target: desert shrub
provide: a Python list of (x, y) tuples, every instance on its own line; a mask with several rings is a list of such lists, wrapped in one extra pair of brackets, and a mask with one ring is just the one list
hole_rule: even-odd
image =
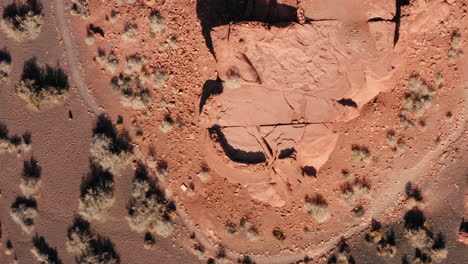
[(366, 178), (356, 178), (353, 182), (352, 186), (353, 190), (353, 192), (357, 195), (366, 195), (370, 194), (371, 188), (371, 186), (369, 182)]
[(147, 108), (152, 99), (152, 97), (146, 84), (146, 76), (131, 77), (133, 76), (125, 76), (121, 74), (117, 77), (113, 77), (110, 84), (113, 91), (120, 93), (120, 102), (126, 107), (133, 108), (131, 109), (139, 110)]
[(90, 229), (90, 224), (80, 216), (76, 215), (73, 225), (67, 230), (67, 236), (66, 247), (67, 251), (75, 255), (81, 255), (86, 253), (90, 246), (90, 241), (95, 238)]
[(114, 192), (114, 183), (112, 174), (95, 164), (91, 163), (89, 172), (86, 178), (83, 179), (81, 186), (81, 190), (79, 204), (79, 211), (82, 216), (89, 220), (95, 220), (104, 221), (106, 216), (112, 207), (115, 201)]
[(171, 132), (175, 125), (175, 121), (169, 116), (171, 115), (165, 115), (165, 116), (159, 128), (163, 133), (166, 133)]
[(126, 64), (125, 68), (124, 73), (128, 75), (135, 73), (140, 74), (143, 68), (143, 64), (146, 63), (147, 59), (138, 55), (134, 54), (126, 58)]
[(65, 101), (69, 88), (68, 77), (62, 69), (58, 67), (57, 68), (47, 65), (42, 68), (38, 66), (35, 58), (25, 62), (21, 79), (20, 84), (17, 90), (17, 94), (19, 97), (27, 102), (28, 106), (35, 110), (40, 110), (54, 104), (60, 104)]
[(360, 217), (364, 216), (365, 212), (365, 208), (360, 204), (359, 204), (355, 206), (351, 211), (355, 217)]
[(237, 225), (234, 223), (229, 221), (225, 223), (225, 230), (227, 233), (232, 235), (233, 234), (237, 233)]
[(168, 237), (172, 232), (172, 224), (170, 220), (170, 216), (172, 209), (168, 206), (169, 202), (166, 198), (164, 192), (149, 178), (145, 167), (141, 164), (139, 164), (136, 170), (132, 190), (132, 197), (128, 206), (128, 215), (127, 219), (132, 230), (139, 232), (147, 232), (156, 233), (161, 236)]
[(8, 256), (12, 255), (14, 252), (13, 245), (11, 241), (12, 240), (7, 240), (5, 254)]
[(89, 222), (83, 219), (79, 216), (76, 216), (73, 225), (68, 229), (66, 247), (68, 251), (76, 256), (76, 262), (80, 264), (116, 264), (120, 263), (120, 258), (116, 251), (115, 251), (113, 243), (108, 239), (95, 234), (91, 231)]
[(93, 59), (96, 61), (101, 65), (109, 72), (113, 74), (114, 73), (115, 73), (119, 65), (119, 61), (114, 51), (111, 51), (107, 57), (106, 59), (106, 52), (102, 49), (98, 49), (98, 55)]
[(151, 30), (151, 32), (156, 33), (164, 33), (166, 29), (166, 22), (159, 12), (155, 11), (154, 11), (150, 14), (149, 18), (149, 22)]
[(88, 31), (87, 34), (87, 36), (85, 38), (85, 43), (89, 46), (93, 45), (95, 42), (95, 38), (93, 33), (92, 35), (92, 33)]
[(111, 12), (109, 21), (114, 24), (116, 22), (117, 22), (118, 17), (119, 15), (117, 11), (113, 10)]
[(319, 194), (316, 194), (316, 195), (312, 197), (306, 196), (305, 201), (304, 207), (307, 213), (314, 218), (317, 222), (322, 223), (329, 219), (330, 215), (328, 208), (328, 204), (325, 200), (323, 196)]
[(439, 233), (435, 239), (434, 238), (434, 243), (430, 251), (431, 255), (432, 258), (435, 262), (440, 263), (447, 258), (448, 254), (448, 250), (446, 248), (446, 242), (445, 238), (442, 233)]
[(36, 39), (41, 32), (43, 21), (42, 7), (41, 3), (37, 0), (22, 0), (19, 4), (15, 2), (7, 6), (4, 10), (3, 14), (3, 18), (0, 24), (3, 29), (8, 37), (21, 42)]
[(167, 180), (169, 176), (168, 165), (168, 163), (164, 160), (159, 160), (157, 163), (157, 168), (156, 175), (158, 179), (158, 180), (163, 181)]
[(411, 182), (408, 182), (405, 187), (405, 191), (407, 199), (406, 203), (406, 207), (409, 209), (422, 209), (425, 207), (422, 194), (420, 189), (417, 187), (413, 186)]
[(71, 13), (72, 15), (79, 16), (83, 18), (88, 18), (90, 15), (89, 0), (72, 0)]
[(335, 253), (331, 255), (327, 262), (327, 264), (354, 264), (355, 262), (354, 258), (353, 257), (350, 252), (351, 252), (349, 247), (343, 238), (340, 243), (339, 242), (338, 247)]
[(25, 232), (29, 234), (34, 228), (34, 218), (38, 216), (37, 208), (37, 204), (35, 199), (23, 197), (17, 197), (15, 201), (11, 206), (10, 214), (12, 218), (21, 228)]
[(415, 127), (415, 123), (404, 114), (402, 112), (399, 116), (400, 124), (404, 129), (408, 129), (413, 128)]
[(201, 181), (205, 183), (209, 181), (211, 178), (210, 174), (210, 170), (208, 166), (209, 165), (203, 164), (200, 171), (197, 175), (197, 176)]
[(109, 172), (115, 175), (119, 173), (123, 169), (130, 164), (133, 154), (133, 147), (130, 143), (129, 137), (125, 131), (117, 132), (111, 121), (104, 115), (100, 115), (93, 130), (93, 136), (90, 153), (91, 153), (91, 160), (100, 165), (105, 170), (109, 170)]
[(385, 238), (383, 238), (378, 242), (377, 247), (377, 255), (382, 256), (394, 257), (396, 255), (397, 251), (394, 231), (390, 231), (392, 232), (387, 233)]
[(352, 155), (353, 159), (359, 161), (370, 162), (371, 158), (371, 155), (369, 150), (367, 147), (358, 145), (352, 145), (351, 149), (352, 151)]
[(418, 248), (416, 248), (415, 251), (415, 255), (413, 261), (414, 264), (428, 264), (432, 263), (432, 257), (427, 254), (420, 249)]
[(138, 29), (136, 25), (134, 24), (127, 24), (125, 27), (124, 31), (122, 34), (122, 38), (124, 41), (131, 42), (135, 42), (137, 39)]
[(21, 181), (20, 188), (25, 196), (32, 196), (36, 194), (39, 190), (41, 183), (40, 179), (41, 177), (41, 173), (42, 169), (38, 164), (37, 160), (34, 159), (34, 157), (31, 157), (29, 161), (28, 160), (24, 161), (23, 168), (22, 177)]
[(36, 260), (42, 264), (61, 264), (62, 262), (59, 258), (56, 249), (50, 247), (43, 236), (40, 237), (36, 235), (33, 239), (33, 248), (31, 249), (31, 253), (32, 253)]
[(416, 208), (413, 208), (406, 213), (404, 217), (405, 225), (405, 230), (404, 234), (407, 239), (414, 248), (430, 248), (433, 246), (434, 242), (431, 232), (426, 228), (425, 223), (425, 217), (422, 211)]
[(24, 133), (22, 137), (21, 137), (17, 135), (9, 136), (9, 132), (7, 126), (2, 122), (0, 122), (0, 154), (5, 153), (10, 153), (17, 152), (26, 151), (30, 150), (31, 146), (30, 147), (31, 141), (31, 137), (29, 132)]
[(251, 241), (255, 241), (259, 240), (259, 236), (257, 228), (245, 217), (243, 217), (240, 221), (240, 227), (242, 231), (246, 234), (247, 239)]
[(405, 94), (403, 101), (403, 114), (409, 114), (413, 115), (417, 117), (421, 116), (430, 105), (434, 98), (434, 91), (419, 77), (415, 76), (410, 78), (409, 85), (409, 92)]
[(461, 36), (459, 32), (453, 32), (452, 36), (451, 37), (451, 47), (448, 52), (449, 61), (453, 61), (452, 62), (457, 58), (463, 54), (462, 46), (461, 44), (462, 40)]
[(272, 233), (275, 238), (280, 241), (284, 241), (286, 238), (286, 237), (282, 231), (278, 229), (274, 229)]
[(11, 71), (11, 56), (9, 52), (8, 52), (5, 47), (4, 49), (0, 50), (0, 81), (8, 79), (9, 75)]
[(166, 81), (169, 77), (166, 71), (162, 68), (158, 68), (152, 75), (153, 84), (155, 88), (159, 88), (163, 87)]
[(344, 203), (348, 205), (352, 205), (354, 202), (356, 198), (356, 196), (353, 189), (354, 189), (352, 185), (348, 182), (347, 182), (341, 186), (341, 199)]
[(233, 69), (230, 69), (227, 73), (227, 78), (224, 82), (224, 84), (227, 88), (236, 89), (241, 87), (241, 79), (240, 75), (237, 70)]

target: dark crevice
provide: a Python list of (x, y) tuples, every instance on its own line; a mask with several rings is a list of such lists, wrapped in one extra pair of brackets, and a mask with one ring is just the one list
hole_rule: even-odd
[(263, 163), (267, 161), (265, 154), (262, 152), (249, 152), (238, 149), (236, 149), (229, 144), (226, 138), (222, 132), (220, 126), (214, 126), (208, 129), (210, 137), (222, 147), (227, 157), (236, 162), (248, 164), (254, 164)]
[(396, 0), (396, 10), (394, 19), (393, 19), (395, 23), (394, 45), (395, 47), (400, 37), (400, 31), (399, 33), (401, 21), (401, 10), (402, 6), (406, 6), (410, 4), (410, 0)]
[(202, 93), (200, 97), (199, 109), (199, 113), (201, 113), (206, 102), (210, 96), (220, 94), (223, 92), (223, 86), (221, 81), (217, 80), (207, 80), (204, 84), (202, 89)]
[(337, 101), (337, 102), (344, 106), (348, 106), (356, 108), (358, 107), (357, 103), (351, 99), (347, 98), (343, 98)]
[(273, 127), (280, 126), (291, 126), (310, 125), (321, 124), (332, 123), (330, 122), (294, 122), (292, 123), (279, 123), (271, 124), (253, 125), (241, 125), (223, 126), (219, 126), (217, 127), (224, 128), (229, 128), (248, 127), (253, 127), (251, 126), (260, 127), (270, 127), (275, 126)]
[(310, 24), (316, 22), (331, 21), (338, 21), (338, 19), (317, 19), (305, 18), (304, 24)]

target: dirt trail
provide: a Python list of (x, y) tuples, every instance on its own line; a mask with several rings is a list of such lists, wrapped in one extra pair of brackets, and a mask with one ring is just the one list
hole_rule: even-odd
[(83, 76), (80, 69), (81, 67), (80, 63), (77, 58), (77, 53), (75, 49), (73, 44), (69, 22), (65, 15), (65, 4), (63, 0), (55, 0), (54, 5), (56, 21), (59, 31), (60, 36), (64, 46), (67, 60), (69, 66), (69, 70), (71, 74), (71, 78), (75, 84), (78, 91), (80, 95), (84, 101), (89, 111), (96, 115), (102, 114), (102, 111), (97, 105), (94, 100), (89, 93)]

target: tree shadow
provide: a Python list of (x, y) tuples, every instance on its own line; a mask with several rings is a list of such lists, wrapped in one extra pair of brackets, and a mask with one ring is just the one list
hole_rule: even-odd
[(39, 167), (38, 161), (32, 156), (31, 155), (30, 160), (25, 160), (23, 164), (23, 172), (22, 174), (24, 178), (29, 179), (39, 179), (41, 176), (42, 169), (40, 165)]
[(37, 63), (37, 58), (32, 58), (24, 63), (23, 70), (21, 77), (22, 81), (30, 80), (34, 81), (34, 85), (30, 86), (33, 90), (30, 92), (38, 93), (42, 90), (49, 89), (49, 90), (53, 88), (55, 90), (60, 94), (61, 94), (69, 89), (69, 83), (67, 74), (59, 67), (54, 67), (47, 65), (44, 67), (40, 67)]
[(6, 19), (11, 19), (11, 20), (17, 27), (21, 21), (13, 18), (17, 17), (22, 17), (26, 16), (29, 12), (31, 12), (35, 15), (37, 15), (41, 13), (43, 8), (42, 4), (37, 0), (27, 0), (18, 4), (16, 1), (6, 7), (3, 12), (3, 18)]
[(11, 60), (11, 56), (10, 54), (6, 48), (4, 48), (0, 50), (0, 62), (6, 62), (7, 64), (11, 64), (12, 58)]
[(200, 98), (199, 109), (199, 113), (201, 113), (205, 104), (210, 96), (220, 94), (223, 92), (223, 86), (221, 81), (219, 80), (207, 80), (204, 84), (202, 89), (202, 93)]

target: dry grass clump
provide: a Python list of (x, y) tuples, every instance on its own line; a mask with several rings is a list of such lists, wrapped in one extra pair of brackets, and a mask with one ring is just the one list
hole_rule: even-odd
[(110, 84), (113, 91), (121, 93), (120, 102), (125, 106), (137, 110), (146, 109), (151, 101), (152, 97), (146, 84), (146, 76), (142, 75), (137, 77), (127, 76), (121, 74), (117, 77), (113, 77)]
[(72, 15), (79, 16), (83, 18), (88, 18), (90, 15), (89, 0), (72, 0), (71, 13)]
[(69, 88), (68, 77), (62, 69), (58, 67), (52, 67), (48, 65), (42, 68), (38, 66), (35, 58), (34, 58), (25, 62), (24, 65), (20, 83), (16, 93), (21, 99), (25, 100), (30, 108), (34, 110), (41, 110), (55, 104), (62, 104), (65, 100), (67, 96)]
[(210, 170), (208, 166), (205, 164), (204, 163), (201, 167), (201, 171), (197, 174), (197, 176), (201, 181), (205, 183), (209, 181), (211, 178), (210, 174)]
[(448, 52), (449, 61), (453, 62), (457, 58), (462, 55), (463, 55), (462, 44), (462, 40), (461, 36), (459, 32), (456, 31), (452, 33), (451, 40), (451, 47), (449, 51)]
[(141, 72), (143, 68), (143, 64), (146, 63), (147, 59), (138, 55), (134, 54), (126, 58), (126, 64), (124, 72), (125, 74), (130, 75), (134, 73), (138, 74), (141, 73)]
[(153, 84), (155, 88), (159, 88), (163, 87), (166, 81), (169, 77), (166, 71), (162, 68), (158, 68), (152, 75)]
[(259, 236), (257, 228), (245, 217), (243, 217), (240, 221), (240, 227), (242, 231), (246, 234), (248, 240), (252, 241), (256, 241), (259, 240)]
[(135, 177), (133, 181), (133, 186), (132, 197), (128, 206), (128, 212), (129, 216), (127, 218), (131, 229), (137, 232), (147, 232), (156, 233), (161, 236), (168, 237), (172, 232), (172, 225), (170, 216), (176, 209), (171, 207), (174, 205), (167, 200), (163, 191), (149, 178), (145, 167), (140, 163), (135, 173)]
[(43, 22), (42, 6), (40, 2), (36, 0), (23, 0), (18, 3), (15, 2), (7, 6), (4, 10), (3, 14), (3, 18), (0, 24), (4, 31), (8, 37), (20, 42), (36, 39), (41, 32)]
[(434, 92), (419, 76), (415, 76), (410, 78), (409, 85), (409, 92), (405, 94), (403, 101), (403, 115), (408, 114), (414, 115), (414, 116), (418, 117), (424, 114), (425, 110), (429, 108), (434, 98)]
[(106, 59), (106, 53), (103, 49), (98, 49), (98, 55), (93, 59), (96, 61), (104, 67), (107, 71), (111, 73), (115, 73), (119, 65), (119, 61), (114, 51), (111, 51), (107, 57)]
[(156, 175), (159, 181), (164, 181), (168, 179), (169, 175), (168, 167), (168, 163), (164, 160), (159, 160), (157, 163), (157, 168)]
[(316, 195), (312, 197), (306, 196), (305, 200), (305, 204), (304, 207), (308, 214), (314, 218), (317, 222), (322, 223), (328, 220), (330, 216), (330, 214), (328, 208), (328, 204), (322, 195), (318, 194), (316, 194)]
[(11, 241), (12, 240), (7, 240), (5, 252), (6, 255), (9, 256), (13, 254), (14, 252), (13, 245)]
[(366, 196), (370, 195), (371, 191), (371, 186), (369, 181), (365, 178), (356, 178), (352, 181), (353, 182), (349, 181), (345, 183), (341, 186), (341, 198), (344, 203), (351, 206), (353, 205), (358, 196)]
[(85, 179), (83, 179), (80, 190), (79, 210), (81, 215), (88, 220), (95, 220), (104, 221), (115, 201), (114, 192), (114, 186), (113, 175), (96, 164), (90, 163), (90, 171)]
[(411, 245), (415, 248), (430, 248), (434, 245), (434, 241), (432, 237), (432, 233), (428, 230), (425, 224), (425, 217), (422, 211), (416, 208), (414, 208), (407, 212), (404, 217), (405, 223), (405, 236), (409, 241)]
[(367, 147), (358, 145), (352, 145), (351, 149), (352, 151), (352, 155), (353, 159), (359, 161), (363, 161), (367, 163), (370, 162), (371, 158), (371, 155), (369, 150)]
[(41, 173), (42, 169), (38, 164), (37, 160), (34, 159), (34, 157), (31, 157), (29, 161), (28, 160), (24, 161), (23, 168), (22, 177), (21, 181), (20, 188), (25, 196), (33, 196), (38, 193), (39, 189), (41, 185)]
[(118, 133), (110, 120), (104, 115), (100, 115), (93, 130), (93, 136), (90, 153), (91, 153), (91, 160), (100, 165), (105, 170), (109, 170), (110, 173), (116, 175), (123, 169), (129, 165), (133, 156), (133, 147), (130, 143), (129, 135), (124, 130)]
[(351, 211), (355, 217), (363, 217), (365, 213), (365, 207), (364, 209), (363, 205), (359, 204), (355, 206)]
[(120, 263), (120, 258), (116, 251), (115, 251), (113, 243), (108, 239), (95, 234), (91, 231), (89, 223), (77, 215), (74, 221), (73, 225), (68, 229), (66, 245), (67, 251), (75, 255), (76, 257), (76, 262), (82, 264), (116, 264)]
[(176, 124), (174, 120), (172, 119), (170, 115), (166, 114), (159, 128), (163, 133), (169, 133), (173, 129)]
[(146, 249), (150, 249), (154, 246), (155, 242), (155, 241), (151, 233), (150, 232), (146, 232), (145, 234), (144, 241), (144, 248)]
[(240, 75), (237, 70), (231, 69), (227, 72), (227, 78), (224, 82), (224, 85), (228, 88), (232, 89), (236, 89), (241, 87), (241, 79)]
[(127, 24), (125, 27), (124, 31), (121, 36), (124, 41), (130, 42), (134, 42), (137, 40), (138, 28), (136, 24)]
[(380, 256), (384, 256), (393, 257), (396, 255), (397, 251), (396, 243), (395, 239), (395, 235), (393, 231), (389, 231), (391, 232), (387, 233), (385, 238), (381, 238), (377, 245), (377, 255)]
[(31, 134), (28, 132), (24, 133), (21, 137), (17, 135), (9, 136), (9, 132), (7, 126), (2, 122), (0, 122), (0, 154), (5, 153), (12, 153), (16, 152), (19, 153), (23, 151), (27, 151), (31, 149)]
[(92, 46), (95, 42), (95, 38), (93, 33), (92, 35), (92, 33), (88, 31), (87, 36), (85, 38), (85, 42), (88, 46)]
[(7, 80), (11, 71), (11, 61), (12, 61), (10, 53), (5, 48), (1, 50), (0, 51), (0, 81), (5, 80)]
[(439, 233), (435, 239), (432, 248), (430, 249), (430, 253), (432, 258), (435, 262), (440, 263), (447, 258), (448, 254), (448, 250), (446, 248), (446, 242), (445, 238), (442, 233)]
[(274, 229), (272, 233), (275, 238), (280, 241), (284, 241), (286, 238), (286, 237), (282, 231), (278, 229)]
[(31, 249), (31, 253), (32, 253), (36, 260), (42, 264), (62, 264), (62, 262), (59, 258), (56, 249), (50, 247), (43, 236), (39, 237), (36, 235), (33, 239), (33, 248)]
[(156, 33), (164, 33), (166, 29), (166, 22), (165, 20), (160, 13), (156, 11), (152, 11), (149, 17), (149, 22), (151, 30), (151, 32)]
[(38, 216), (37, 208), (37, 204), (35, 199), (31, 198), (21, 197), (17, 197), (15, 201), (11, 206), (11, 210), (10, 214), (13, 220), (20, 226), (23, 231), (29, 234), (34, 228), (34, 218)]
[(408, 182), (405, 188), (405, 190), (407, 198), (406, 203), (406, 207), (409, 209), (415, 209), (415, 208), (420, 210), (424, 209), (425, 206), (421, 192), (419, 188), (415, 187), (410, 183), (412, 182)]
[(225, 229), (226, 233), (227, 233), (231, 235), (236, 234), (237, 232), (237, 225), (234, 223), (229, 221), (225, 223)]

